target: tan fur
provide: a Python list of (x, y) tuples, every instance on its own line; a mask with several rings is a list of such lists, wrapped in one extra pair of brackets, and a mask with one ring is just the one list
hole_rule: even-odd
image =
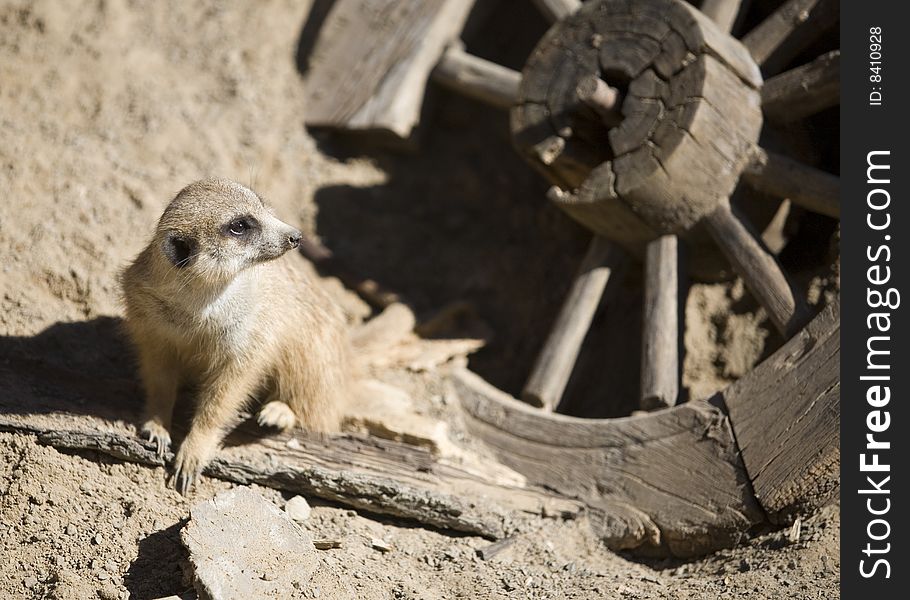
[[(141, 375), (146, 391), (146, 417), (142, 430), (163, 455), (170, 443), (171, 418), (179, 387), (191, 385), (199, 391), (190, 429), (175, 458), (175, 485), (184, 493), (218, 448), (226, 432), (251, 396), (267, 403), (259, 415), (259, 423), (287, 428), (296, 419), (309, 430), (328, 431), (337, 428), (341, 403), (347, 395), (348, 360), (342, 315), (325, 294), (294, 263), (296, 257), (280, 257), (297, 244), (300, 232), (277, 219), (254, 192), (229, 180), (210, 179), (197, 182), (182, 190), (163, 213), (153, 239), (121, 276), (126, 309), (126, 328), (137, 349)], [(246, 215), (260, 224), (257, 236), (239, 237), (228, 230), (229, 224)], [(186, 261), (176, 261), (186, 250)]]

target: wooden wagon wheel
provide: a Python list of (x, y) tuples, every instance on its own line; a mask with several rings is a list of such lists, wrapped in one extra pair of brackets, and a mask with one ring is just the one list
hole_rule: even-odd
[[(740, 182), (827, 216), (839, 217), (839, 178), (758, 146), (763, 119), (785, 121), (804, 117), (839, 102), (839, 53), (835, 51), (790, 71), (776, 74), (838, 19), (835, 0), (789, 0), (739, 41), (728, 35), (741, 9), (741, 0), (705, 0), (700, 11), (678, 0), (534, 0), (554, 23), (530, 56), (521, 74), (450, 47), (432, 74), (436, 82), (509, 111), (515, 147), (554, 184), (547, 197), (596, 234), (523, 392), (523, 400), (544, 410), (533, 410), (463, 371), (455, 380), (475, 432), (500, 451), (502, 460), (543, 485), (585, 498), (603, 511), (602, 535), (611, 546), (686, 555), (727, 544), (757, 522), (783, 523), (801, 508), (816, 506), (837, 488), (839, 385), (838, 306), (831, 307), (814, 320), (786, 274), (728, 199)], [(789, 344), (712, 401), (678, 405), (677, 251), (680, 243), (701, 243), (713, 239)], [(645, 409), (675, 407), (640, 418), (585, 420), (554, 414), (610, 274), (627, 253), (642, 258), (646, 272), (640, 405)]]

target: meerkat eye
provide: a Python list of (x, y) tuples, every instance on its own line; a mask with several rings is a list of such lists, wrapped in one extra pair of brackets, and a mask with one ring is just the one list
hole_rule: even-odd
[(245, 218), (240, 218), (229, 223), (228, 230), (230, 234), (237, 237), (241, 237), (247, 234), (252, 228), (252, 224)]

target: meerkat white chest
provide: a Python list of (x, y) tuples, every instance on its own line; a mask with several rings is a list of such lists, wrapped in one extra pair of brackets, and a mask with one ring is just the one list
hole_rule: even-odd
[(215, 296), (208, 302), (198, 308), (197, 323), (210, 344), (223, 349), (240, 348), (248, 345), (254, 332), (258, 307), (255, 291), (255, 278), (239, 277), (233, 281), (219, 294)]

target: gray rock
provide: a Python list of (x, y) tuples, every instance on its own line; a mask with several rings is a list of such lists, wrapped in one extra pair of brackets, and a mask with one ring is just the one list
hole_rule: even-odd
[(318, 565), (315, 547), (309, 535), (293, 522), (289, 516), (259, 494), (246, 487), (238, 487), (218, 494), (212, 499), (195, 505), (190, 512), (190, 520), (181, 532), (181, 539), (189, 552), (189, 559), (194, 571), (194, 584), (199, 597), (220, 600), (248, 598), (302, 598)]

